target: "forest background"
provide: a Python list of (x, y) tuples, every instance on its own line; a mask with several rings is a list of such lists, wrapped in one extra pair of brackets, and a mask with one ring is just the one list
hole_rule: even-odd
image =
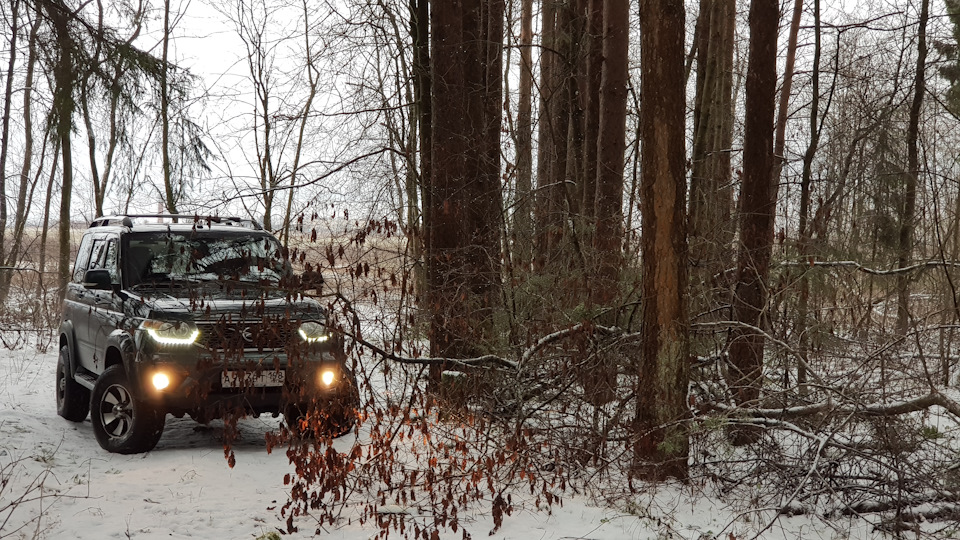
[[(437, 527), (450, 527), (450, 508), (484, 500), (500, 518), (511, 510), (510, 490), (528, 481), (549, 505), (570, 488), (613, 483), (629, 493), (645, 482), (686, 481), (786, 513), (869, 514), (892, 532), (957, 519), (956, 375), (960, 307), (955, 281), (960, 263), (957, 113), (960, 111), (960, 4), (952, 0), (833, 2), (820, 0), (239, 0), (220, 2), (12, 0), (1, 5), (3, 116), (0, 128), (0, 304), (4, 331), (53, 331), (78, 232), (93, 216), (145, 212), (248, 215), (278, 234), (300, 271), (320, 268), (327, 279), (323, 297), (350, 338), (367, 395), (363, 416), (374, 435), (365, 444), (398, 456), (397, 433), (421, 431), (425, 437), (387, 465), (373, 464), (364, 452), (324, 452), (321, 471), (299, 471), (290, 503), (307, 512), (313, 502), (342, 500), (336, 479), (359, 474), (382, 501), (420, 489), (437, 505)], [(291, 459), (309, 462), (311, 448), (291, 452)]]

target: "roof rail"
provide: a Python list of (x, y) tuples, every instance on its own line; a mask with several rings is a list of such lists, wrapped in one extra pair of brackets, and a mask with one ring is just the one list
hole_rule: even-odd
[(90, 228), (112, 225), (120, 225), (129, 228), (133, 226), (133, 219), (140, 218), (149, 218), (177, 220), (183, 223), (199, 223), (204, 222), (208, 225), (213, 224), (243, 226), (256, 230), (264, 230), (258, 221), (250, 218), (185, 214), (157, 214), (127, 214), (96, 217), (90, 224)]

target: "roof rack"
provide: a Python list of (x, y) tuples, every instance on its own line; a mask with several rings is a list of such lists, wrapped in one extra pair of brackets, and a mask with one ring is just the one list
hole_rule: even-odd
[(200, 223), (204, 222), (208, 225), (215, 224), (233, 226), (242, 226), (256, 230), (263, 230), (262, 226), (256, 220), (248, 218), (184, 214), (128, 214), (97, 217), (90, 224), (90, 228), (112, 225), (120, 225), (128, 228), (133, 227), (133, 220), (138, 218), (178, 220), (182, 223)]

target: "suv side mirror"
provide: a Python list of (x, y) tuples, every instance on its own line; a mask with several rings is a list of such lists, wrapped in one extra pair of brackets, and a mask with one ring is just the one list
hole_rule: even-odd
[(85, 272), (82, 285), (87, 289), (104, 290), (112, 290), (111, 276), (108, 270), (104, 269), (93, 269)]

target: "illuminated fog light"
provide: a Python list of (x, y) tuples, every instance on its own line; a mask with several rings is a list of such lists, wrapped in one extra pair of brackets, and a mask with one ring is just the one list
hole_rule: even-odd
[(167, 388), (170, 384), (170, 380), (168, 376), (164, 373), (155, 373), (152, 378), (152, 383), (156, 390), (163, 390)]
[(321, 380), (326, 387), (332, 385), (335, 380), (336, 376), (335, 372), (331, 370), (324, 370), (321, 374)]

